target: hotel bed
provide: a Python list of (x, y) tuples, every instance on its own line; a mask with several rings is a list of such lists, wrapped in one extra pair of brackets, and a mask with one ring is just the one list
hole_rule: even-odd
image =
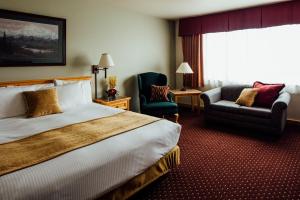
[[(127, 198), (140, 189), (168, 171), (171, 166), (165, 166), (165, 169), (158, 169), (159, 173), (152, 174), (149, 181), (140, 182), (135, 188), (130, 188), (131, 191), (121, 190), (130, 184), (146, 172), (152, 167), (162, 166), (159, 162), (175, 148), (178, 155), (179, 151), (177, 144), (182, 126), (166, 120), (159, 120), (95, 143), (66, 153), (41, 163), (17, 170), (0, 176), (0, 199), (92, 199), (103, 198), (120, 199)], [(16, 141), (47, 131), (83, 122), (115, 115), (124, 112), (123, 110), (109, 107), (90, 102), (72, 109), (67, 110), (62, 113), (34, 118), (27, 118), (20, 116), (0, 119), (0, 145)], [(175, 165), (180, 163), (178, 160)], [(116, 190), (117, 195), (113, 194)]]

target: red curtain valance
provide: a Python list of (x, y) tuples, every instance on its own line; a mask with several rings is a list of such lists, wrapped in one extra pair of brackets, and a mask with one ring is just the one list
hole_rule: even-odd
[(300, 23), (300, 0), (295, 0), (297, 1), (292, 1), (257, 7), (238, 10), (225, 12), (214, 14), (202, 16), (186, 18), (180, 19), (179, 24), (179, 36), (183, 36), (199, 34), (206, 33), (218, 32), (222, 32), (252, 28), (260, 28), (283, 25), (292, 24), (296, 24)]

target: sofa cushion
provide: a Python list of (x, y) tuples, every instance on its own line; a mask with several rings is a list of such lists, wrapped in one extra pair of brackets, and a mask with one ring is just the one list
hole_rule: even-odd
[(255, 103), (253, 103), (257, 106), (270, 108), (275, 100), (278, 98), (279, 94), (279, 93), (285, 86), (285, 84), (267, 84), (256, 81), (253, 85), (254, 88), (259, 88), (258, 93), (255, 99)]
[(235, 103), (239, 105), (244, 106), (251, 107), (253, 105), (255, 98), (257, 94), (258, 89), (254, 88), (246, 88), (244, 89), (243, 89), (239, 97), (236, 101)]
[(231, 101), (222, 100), (215, 103), (210, 104), (210, 108), (216, 110), (221, 111), (234, 113), (248, 115), (254, 116), (258, 117), (271, 118), (271, 109), (265, 108), (255, 107), (251, 107), (241, 106), (232, 101)]
[(228, 85), (230, 86), (225, 86), (221, 88), (221, 99), (223, 100), (232, 101), (236, 101), (238, 98), (240, 94), (244, 88), (251, 88), (251, 86), (247, 85)]

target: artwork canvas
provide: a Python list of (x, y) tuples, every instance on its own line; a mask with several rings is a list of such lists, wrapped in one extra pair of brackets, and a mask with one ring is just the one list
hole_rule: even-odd
[(66, 20), (64, 19), (31, 14), (16, 12), (14, 11), (0, 10), (0, 66), (41, 66), (62, 65), (66, 65), (66, 38)]

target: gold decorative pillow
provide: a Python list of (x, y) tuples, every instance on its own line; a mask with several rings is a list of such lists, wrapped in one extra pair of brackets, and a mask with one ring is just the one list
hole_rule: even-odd
[(56, 89), (52, 87), (52, 89), (33, 91), (29, 91), (23, 92), (28, 108), (27, 113), (27, 117), (36, 117), (53, 114), (60, 113), (62, 112), (60, 106), (58, 102), (58, 98)]
[(250, 107), (254, 104), (255, 98), (258, 92), (258, 89), (254, 88), (247, 88), (243, 89), (239, 97), (236, 101), (237, 104), (245, 106)]

